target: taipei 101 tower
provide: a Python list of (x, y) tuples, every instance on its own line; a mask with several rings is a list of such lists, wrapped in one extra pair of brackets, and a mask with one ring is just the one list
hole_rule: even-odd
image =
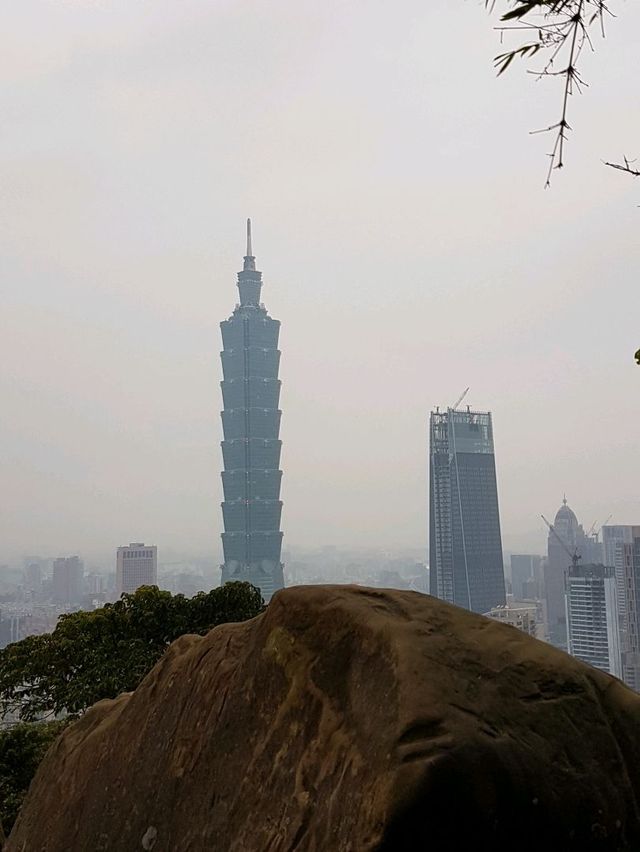
[(221, 322), (223, 349), (221, 353), (223, 376), (221, 384), (224, 409), (222, 413), (223, 435), (222, 448), (224, 467), (222, 474), (224, 501), (222, 505), (224, 528), (222, 535), (224, 558), (221, 581), (247, 581), (258, 587), (266, 601), (284, 585), (281, 552), (283, 534), (280, 529), (282, 505), (280, 494), (282, 472), (279, 468), (281, 449), (279, 434), (281, 412), (278, 407), (281, 382), (278, 378), (280, 353), (278, 349), (280, 322), (270, 317), (260, 300), (262, 273), (256, 270), (251, 241), (251, 221), (247, 220), (247, 248), (242, 271), (238, 273), (239, 301), (229, 319)]

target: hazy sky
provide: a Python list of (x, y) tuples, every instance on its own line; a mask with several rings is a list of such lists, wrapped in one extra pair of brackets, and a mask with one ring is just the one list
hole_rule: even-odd
[(1, 114), (0, 471), (0, 562), (28, 553), (107, 553), (134, 539), (185, 552), (218, 554), (221, 527), (220, 322), (233, 310), (246, 216), (254, 221), (254, 249), (266, 282), (262, 295), (271, 315), (281, 320), (285, 548), (321, 544), (412, 548), (427, 542), (427, 417), (431, 406), (452, 404), (467, 385), (471, 406), (493, 411), (504, 547), (544, 549), (545, 535), (539, 513), (554, 514), (564, 493), (586, 526), (612, 512), (617, 523), (640, 523), (640, 454), (637, 447), (640, 374), (631, 357), (639, 344), (640, 184), (601, 165), (601, 159), (640, 154), (636, 35), (640, 30), (640, 7), (624, 3), (595, 55), (585, 55), (586, 95), (572, 99), (567, 167), (543, 190), (549, 138), (528, 133), (558, 119), (559, 85), (527, 76), (523, 65), (496, 81), (490, 60), (502, 47), (479, 0), (412, 0), (355, 2), (316, 0), (24, 0), (5, 4), (0, 45)]

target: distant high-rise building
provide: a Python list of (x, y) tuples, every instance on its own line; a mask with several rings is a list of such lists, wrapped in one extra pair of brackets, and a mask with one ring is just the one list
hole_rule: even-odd
[(566, 570), (566, 593), (565, 597), (568, 649), (571, 655), (593, 666), (618, 677), (622, 677), (622, 664), (618, 618), (615, 573), (614, 569), (602, 565), (586, 564), (582, 565), (578, 561)]
[(84, 566), (78, 556), (56, 558), (53, 565), (53, 598), (55, 603), (63, 605), (78, 605), (82, 602), (83, 594), (83, 586)]
[(94, 572), (85, 576), (85, 590), (88, 595), (100, 595), (104, 593), (106, 584), (104, 575)]
[(547, 610), (548, 625), (551, 643), (566, 650), (567, 644), (567, 636), (565, 598), (565, 576), (571, 561), (571, 555), (575, 553), (580, 557), (583, 564), (600, 564), (602, 560), (602, 546), (595, 540), (586, 535), (575, 514), (568, 505), (565, 497), (554, 519), (553, 530), (549, 530), (548, 539), (548, 555), (544, 570), (544, 581)]
[(282, 506), (280, 491), (282, 472), (279, 468), (281, 448), (279, 437), (281, 413), (278, 407), (281, 382), (278, 377), (280, 354), (278, 347), (280, 322), (270, 317), (260, 299), (262, 273), (256, 270), (251, 241), (251, 224), (247, 222), (247, 250), (242, 271), (238, 273), (239, 302), (230, 318), (221, 323), (223, 380), (221, 384), (224, 408), (222, 418), (224, 439), (222, 445), (224, 468), (222, 475), (224, 498), (222, 509), (224, 521), (222, 583), (234, 580), (248, 581), (260, 589), (266, 601), (284, 585), (281, 551), (283, 534), (280, 529)]
[(619, 544), (623, 543), (632, 544), (634, 538), (640, 534), (640, 527), (632, 525), (604, 525), (601, 530), (603, 539), (603, 564), (608, 567), (615, 567), (615, 562), (616, 552)]
[[(602, 527), (603, 545), (603, 561), (605, 566), (614, 568), (615, 572), (617, 589), (620, 626), (622, 632), (626, 631), (627, 605), (627, 599), (625, 578), (625, 551), (622, 545), (633, 545), (634, 537), (640, 535), (640, 527), (635, 527), (631, 525), (606, 525)], [(629, 558), (629, 550), (626, 554)]]
[(515, 599), (521, 600), (530, 596), (525, 590), (525, 586), (527, 586), (527, 592), (531, 591), (532, 584), (537, 582), (540, 572), (541, 557), (536, 555), (528, 554), (512, 554), (510, 559), (512, 586), (512, 593)]
[(522, 585), (522, 595), (520, 600), (536, 600), (544, 603), (544, 610), (546, 613), (546, 601), (543, 601), (544, 596), (543, 591), (543, 586), (540, 580), (536, 579), (534, 576), (525, 580)]
[(622, 678), (632, 688), (640, 692), (640, 525), (605, 525), (602, 529), (605, 564), (615, 572), (616, 584), (618, 618), (620, 629), (623, 671)]
[(24, 567), (23, 574), (25, 590), (35, 597), (40, 595), (42, 588), (42, 567), (40, 562), (29, 561)]
[(439, 598), (479, 613), (485, 613), (506, 601), (491, 413), (463, 411), (449, 408), (446, 412), (432, 411), (430, 421), (430, 593)]
[(116, 590), (118, 598), (124, 593), (132, 593), (142, 586), (157, 585), (157, 547), (145, 545), (144, 543), (132, 543), (127, 546), (118, 547), (117, 552), (116, 579)]

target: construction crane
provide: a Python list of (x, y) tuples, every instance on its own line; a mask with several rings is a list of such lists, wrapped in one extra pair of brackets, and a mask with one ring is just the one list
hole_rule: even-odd
[(541, 517), (549, 529), (558, 541), (562, 547), (571, 559), (573, 568), (577, 569), (579, 560), (583, 557), (578, 552), (576, 547), (573, 553), (572, 553), (557, 532), (552, 524), (546, 519), (544, 515), (541, 515)]
[(603, 523), (599, 524), (595, 521), (587, 534), (588, 537), (592, 537), (597, 544), (599, 541), (599, 535), (602, 530), (603, 526), (607, 525), (613, 516), (613, 514), (610, 514)]
[(468, 386), (464, 391), (451, 408), (451, 410), (457, 410), (458, 406), (459, 406), (466, 396), (470, 389)]

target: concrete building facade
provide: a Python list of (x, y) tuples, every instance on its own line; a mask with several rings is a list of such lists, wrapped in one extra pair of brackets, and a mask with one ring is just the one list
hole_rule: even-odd
[(566, 576), (566, 591), (565, 598), (568, 650), (571, 655), (593, 666), (618, 677), (622, 677), (622, 662), (617, 604), (616, 582), (614, 569), (601, 565), (577, 563), (568, 568)]
[(495, 607), (485, 614), (489, 618), (508, 624), (535, 638), (544, 639), (544, 634), (543, 625), (539, 625), (536, 615), (536, 604), (527, 605), (509, 604), (503, 606)]
[(640, 622), (638, 606), (640, 599), (640, 525), (610, 525), (602, 528), (605, 563), (614, 571), (616, 580), (618, 620), (620, 628), (623, 675), (624, 682), (635, 690), (640, 692)]
[(624, 545), (633, 545), (634, 537), (640, 536), (640, 527), (635, 527), (631, 525), (605, 525), (602, 529), (604, 557), (603, 562), (606, 566), (614, 568), (617, 583), (618, 605), (621, 632), (626, 632), (627, 608), (627, 585), (625, 581), (626, 570), (625, 557), (632, 560), (632, 548), (625, 550)]
[(126, 546), (118, 547), (117, 552), (116, 575), (116, 591), (118, 598), (124, 593), (132, 593), (142, 586), (157, 585), (157, 547), (145, 545), (144, 543), (132, 543)]
[(83, 599), (84, 565), (77, 555), (69, 557), (61, 557), (54, 560), (52, 577), (53, 597), (54, 602), (61, 605), (80, 605)]

